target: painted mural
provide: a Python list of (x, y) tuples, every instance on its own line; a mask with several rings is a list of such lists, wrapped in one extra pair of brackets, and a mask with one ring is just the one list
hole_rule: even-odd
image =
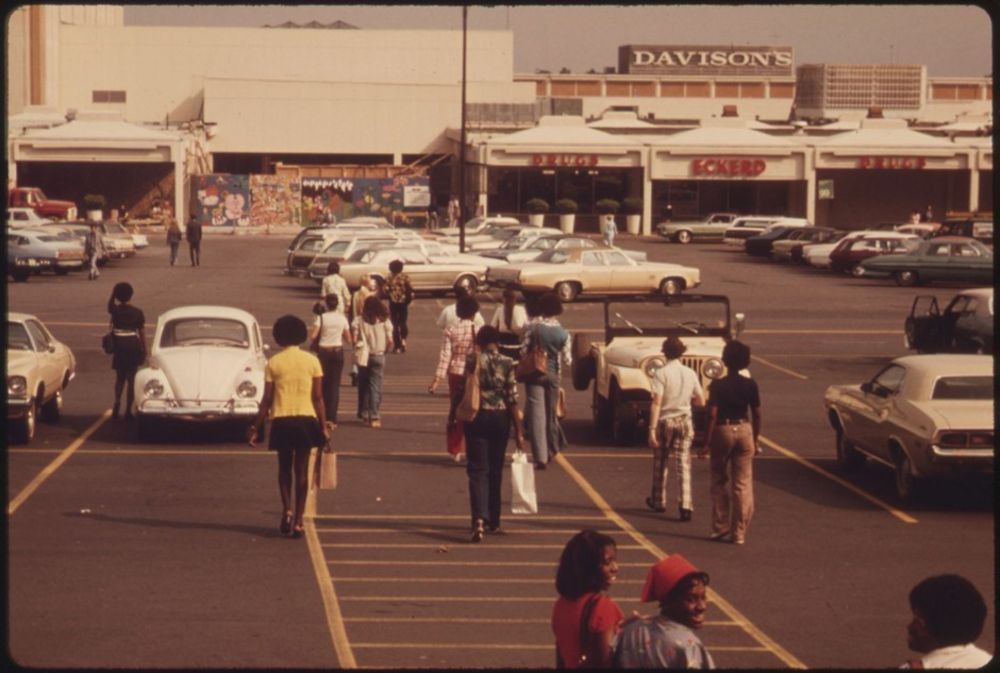
[(302, 205), (300, 183), (299, 179), (288, 176), (276, 175), (251, 175), (249, 180), (250, 194), (250, 223), (254, 226), (280, 226), (299, 225)]
[[(413, 207), (406, 200), (408, 187), (425, 186), (429, 191), (429, 178), (425, 176), (397, 176), (393, 178), (365, 179), (355, 179), (353, 198), (356, 214), (361, 215), (381, 216), (398, 226), (405, 226), (407, 219), (406, 209)], [(421, 215), (426, 211), (426, 207), (418, 207)], [(413, 196), (412, 189), (409, 195)]]
[(352, 199), (353, 190), (356, 181), (350, 178), (305, 177), (301, 179), (301, 222), (303, 226), (321, 223), (325, 221), (339, 221), (355, 215)]
[(193, 177), (196, 197), (192, 213), (206, 226), (248, 226), (250, 222), (250, 181), (247, 175), (212, 174)]

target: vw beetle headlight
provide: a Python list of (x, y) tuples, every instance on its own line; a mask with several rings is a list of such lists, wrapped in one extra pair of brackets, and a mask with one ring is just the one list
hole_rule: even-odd
[(27, 393), (27, 384), (25, 376), (8, 376), (8, 394), (12, 397), (26, 397)]
[(655, 376), (656, 372), (661, 368), (665, 366), (666, 362), (662, 357), (654, 356), (645, 361), (642, 366), (644, 373), (651, 379)]
[(718, 379), (722, 377), (725, 370), (723, 363), (717, 358), (710, 358), (703, 364), (702, 371), (705, 376), (711, 379)]
[(157, 398), (163, 395), (164, 389), (162, 382), (157, 379), (151, 379), (144, 385), (143, 392), (147, 397), (152, 397)]
[(246, 399), (255, 397), (257, 393), (257, 387), (250, 381), (243, 381), (237, 386), (236, 393), (238, 397)]

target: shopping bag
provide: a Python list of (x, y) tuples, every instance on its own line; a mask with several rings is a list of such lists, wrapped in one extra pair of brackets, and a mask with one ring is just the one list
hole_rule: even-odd
[(535, 474), (533, 464), (528, 462), (526, 453), (522, 451), (515, 451), (512, 456), (511, 469), (511, 511), (515, 514), (534, 514), (538, 512), (535, 486)]
[(337, 485), (337, 456), (335, 452), (324, 452), (321, 452), (321, 460), (320, 489), (336, 489)]
[(556, 415), (558, 419), (566, 418), (567, 413), (567, 406), (565, 393), (565, 389), (559, 386), (556, 409)]
[(454, 456), (465, 452), (464, 423), (456, 421), (446, 427), (446, 444), (448, 453)]
[(548, 353), (541, 344), (539, 334), (539, 330), (536, 328), (533, 333), (531, 341), (532, 344), (525, 356), (518, 361), (515, 371), (515, 379), (519, 382), (531, 382), (539, 377), (544, 376), (548, 373)]

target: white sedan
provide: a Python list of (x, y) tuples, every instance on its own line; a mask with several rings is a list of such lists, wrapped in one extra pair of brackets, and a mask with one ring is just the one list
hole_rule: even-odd
[(250, 313), (233, 307), (197, 305), (170, 309), (159, 317), (147, 364), (137, 372), (135, 380), (137, 418), (140, 437), (151, 439), (156, 421), (167, 419), (192, 422), (236, 420), (250, 421), (257, 415), (263, 393), (266, 350), (257, 321)]
[(73, 353), (65, 344), (55, 339), (45, 326), (35, 315), (12, 312), (8, 314), (7, 331), (7, 381), (8, 397), (7, 408), (8, 428), (13, 431), (16, 441), (27, 443), (34, 438), (37, 417), (53, 422), (59, 419), (63, 403), (63, 392), (75, 375), (76, 361)]

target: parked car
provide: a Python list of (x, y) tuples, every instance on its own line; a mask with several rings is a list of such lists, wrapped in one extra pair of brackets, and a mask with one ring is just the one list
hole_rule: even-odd
[(23, 227), (30, 227), (43, 225), (53, 222), (52, 219), (43, 217), (37, 214), (33, 208), (27, 207), (9, 207), (7, 211), (7, 225), (9, 229)]
[(563, 302), (573, 301), (580, 294), (595, 295), (649, 293), (658, 292), (665, 295), (675, 295), (698, 286), (700, 282), (700, 269), (675, 264), (635, 261), (618, 249), (576, 249), (554, 249), (543, 252), (532, 261), (489, 268), (486, 275), (488, 285), (503, 287), (510, 286), (529, 294), (554, 290)]
[(674, 242), (686, 244), (695, 239), (706, 238), (721, 238), (739, 215), (734, 213), (712, 213), (702, 220), (688, 221), (664, 221), (656, 225), (656, 230), (658, 234)]
[[(511, 263), (531, 261), (544, 251), (551, 249), (568, 249), (572, 248), (601, 249), (609, 249), (602, 241), (583, 236), (558, 233), (550, 235), (539, 236), (534, 238), (528, 237), (531, 242), (518, 248), (517, 239), (523, 239), (530, 233), (526, 230), (508, 241), (500, 249), (480, 251), (481, 256), (493, 259), (504, 260)], [(647, 252), (614, 247), (614, 249), (620, 250), (636, 261), (647, 261)]]
[(802, 262), (817, 268), (830, 268), (830, 254), (841, 242), (867, 236), (881, 236), (892, 232), (888, 230), (866, 229), (850, 231), (835, 240), (822, 243), (814, 243), (803, 246), (802, 251)]
[(351, 255), (354, 251), (379, 241), (410, 240), (417, 240), (421, 238), (415, 231), (406, 229), (390, 230), (373, 229), (362, 232), (349, 230), (318, 238), (313, 236), (304, 238), (296, 249), (290, 252), (286, 259), (286, 274), (299, 277), (309, 277), (311, 272), (310, 267), (314, 265), (325, 270), (331, 261), (342, 261)]
[(8, 190), (8, 207), (27, 207), (32, 209), (41, 217), (56, 220), (76, 220), (78, 213), (76, 203), (64, 200), (49, 199), (39, 187), (15, 187)]
[(134, 250), (139, 250), (149, 246), (148, 238), (145, 234), (133, 232), (121, 223), (113, 221), (105, 221), (103, 224), (103, 230), (107, 232), (115, 238), (119, 238), (124, 239), (126, 236), (132, 240)]
[(117, 258), (121, 259), (136, 255), (136, 246), (131, 233), (129, 232), (119, 223), (108, 221), (103, 221), (99, 223), (99, 228), (102, 233), (102, 243), (109, 258)]
[[(82, 247), (86, 250), (86, 240), (89, 234), (90, 228), (88, 224), (82, 221), (77, 221), (73, 222), (53, 222), (46, 225), (46, 229), (53, 232), (65, 231), (71, 233)], [(108, 260), (108, 256), (104, 241), (104, 236), (98, 228), (98, 266), (104, 266)]]
[(763, 257), (770, 257), (772, 246), (775, 242), (787, 238), (798, 229), (804, 229), (808, 227), (794, 227), (782, 224), (780, 225), (772, 225), (759, 234), (746, 239), (744, 248), (746, 253), (752, 256)]
[[(608, 435), (618, 444), (630, 444), (645, 434), (651, 397), (650, 382), (657, 370), (666, 364), (662, 351), (663, 340), (670, 335), (680, 337), (687, 349), (680, 361), (697, 373), (703, 386), (727, 373), (721, 358), (725, 342), (739, 335), (745, 324), (745, 315), (737, 313), (733, 322), (730, 318), (730, 305), (727, 296), (686, 294), (667, 298), (629, 297), (604, 300), (604, 341), (594, 340), (586, 333), (575, 333), (573, 340), (572, 382), (576, 390), (586, 390), (593, 381), (592, 404), (594, 427), (598, 433)], [(695, 407), (693, 413), (696, 432), (704, 432), (707, 410)], [(741, 374), (749, 377), (749, 371), (743, 370)]]
[[(514, 236), (506, 240), (497, 248), (483, 251), (482, 255), (490, 258), (511, 261), (511, 256), (517, 253), (522, 253), (515, 261), (524, 261), (538, 254), (549, 247), (553, 247), (553, 239), (565, 236), (560, 229), (548, 227), (536, 227), (532, 226), (521, 230)], [(580, 241), (579, 246), (584, 246), (583, 240), (590, 240), (585, 237), (575, 236), (573, 241)], [(547, 239), (541, 244), (548, 247), (536, 247), (541, 239)]]
[(722, 241), (727, 244), (743, 247), (746, 239), (761, 233), (771, 225), (780, 224), (802, 227), (810, 225), (806, 219), (777, 216), (746, 216), (737, 218), (725, 232)]
[[(419, 237), (413, 239), (405, 238), (381, 240), (368, 244), (367, 249), (405, 248), (414, 249), (419, 251), (435, 262), (466, 262), (481, 265), (488, 265), (497, 261), (473, 252), (459, 253), (457, 246), (444, 244), (439, 241)], [(363, 248), (358, 248), (353, 255), (355, 255)]]
[(973, 283), (977, 285), (992, 285), (994, 276), (993, 251), (974, 238), (944, 236), (910, 243), (911, 248), (904, 253), (876, 257), (861, 261), (860, 268), (864, 277), (893, 277), (899, 286), (909, 286), (937, 281), (947, 281)]
[[(465, 235), (465, 250), (484, 250), (497, 249), (507, 241), (526, 231), (539, 229), (531, 225), (520, 223), (514, 224), (505, 223), (501, 224), (492, 224), (487, 226), (474, 235)], [(439, 238), (442, 242), (456, 246), (460, 246), (460, 236), (446, 236)]]
[(241, 431), (257, 415), (263, 394), (266, 351), (259, 326), (253, 315), (241, 309), (224, 306), (193, 305), (170, 309), (159, 316), (147, 364), (138, 370), (135, 378), (137, 427), (142, 440), (154, 439), (159, 424), (164, 421), (199, 423), (219, 421), (242, 421)]
[(70, 348), (55, 338), (35, 315), (10, 311), (7, 321), (7, 402), (8, 431), (12, 431), (16, 442), (30, 443), (35, 434), (37, 418), (53, 422), (59, 419), (63, 404), (63, 393), (76, 374), (76, 359)]
[[(357, 251), (351, 258), (341, 263), (340, 273), (351, 291), (359, 288), (362, 274), (367, 274), (374, 278), (379, 288), (383, 287), (389, 275), (389, 263), (399, 258), (404, 264), (404, 271), (409, 277), (415, 291), (435, 293), (451, 292), (458, 287), (462, 287), (474, 293), (484, 280), (488, 259), (476, 262), (465, 259), (451, 259), (431, 258), (416, 248), (396, 247), (377, 247)], [(315, 267), (310, 267), (310, 276), (320, 284), (327, 271)]]
[(992, 245), (993, 239), (993, 218), (988, 216), (974, 216), (955, 218), (947, 218), (935, 232), (935, 236), (961, 236), (974, 238), (987, 245)]
[[(515, 217), (497, 216), (478, 216), (465, 221), (465, 233), (466, 237), (473, 236), (484, 233), (487, 228), (497, 225), (501, 227), (506, 226), (519, 225), (524, 224)], [(452, 237), (458, 237), (460, 233), (459, 227), (454, 226), (452, 227), (444, 227), (432, 230), (430, 233), (437, 236)]]
[(959, 293), (950, 301), (943, 311), (939, 310), (936, 297), (929, 295), (920, 295), (915, 298), (909, 315), (904, 322), (905, 346), (921, 353), (953, 352), (966, 353), (992, 353), (994, 345), (994, 289), (990, 287), (965, 290)]
[(803, 250), (806, 245), (824, 243), (834, 243), (844, 236), (846, 232), (826, 227), (801, 227), (793, 230), (788, 237), (780, 240), (774, 241), (771, 247), (770, 258), (774, 261), (783, 261), (788, 260), (798, 262), (802, 261)]
[(924, 239), (932, 237), (937, 232), (940, 227), (940, 223), (929, 223), (909, 223), (896, 226), (892, 230), (898, 233), (903, 233), (912, 234)]
[[(8, 255), (14, 254), (15, 266), (21, 266), (17, 276), (23, 277), (23, 268), (27, 267), (33, 273), (50, 270), (59, 275), (64, 275), (73, 270), (81, 270), (84, 266), (85, 255), (83, 246), (71, 234), (67, 240), (67, 232), (63, 231), (58, 232), (50, 231), (46, 228), (23, 228), (7, 233)], [(16, 265), (16, 261), (19, 257), (28, 260), (27, 264)]]
[(859, 265), (863, 260), (882, 255), (898, 254), (907, 250), (907, 241), (921, 240), (916, 235), (891, 232), (885, 232), (880, 234), (869, 234), (859, 237), (841, 240), (835, 248), (830, 252), (830, 266), (833, 271), (857, 276), (861, 274)]
[(894, 468), (896, 493), (903, 502), (913, 500), (926, 478), (978, 473), (992, 475), (994, 455), (994, 392), (993, 355), (912, 355), (896, 358), (879, 370), (871, 380), (862, 384), (834, 385), (827, 388), (824, 401), (829, 421), (836, 434), (837, 462), (847, 471), (860, 469), (868, 458)]
[(383, 217), (356, 217), (347, 219), (341, 222), (333, 222), (319, 225), (303, 227), (292, 240), (287, 248), (289, 252), (299, 247), (300, 242), (307, 236), (322, 236), (330, 239), (352, 233), (369, 233), (374, 230), (393, 229), (392, 225)]

